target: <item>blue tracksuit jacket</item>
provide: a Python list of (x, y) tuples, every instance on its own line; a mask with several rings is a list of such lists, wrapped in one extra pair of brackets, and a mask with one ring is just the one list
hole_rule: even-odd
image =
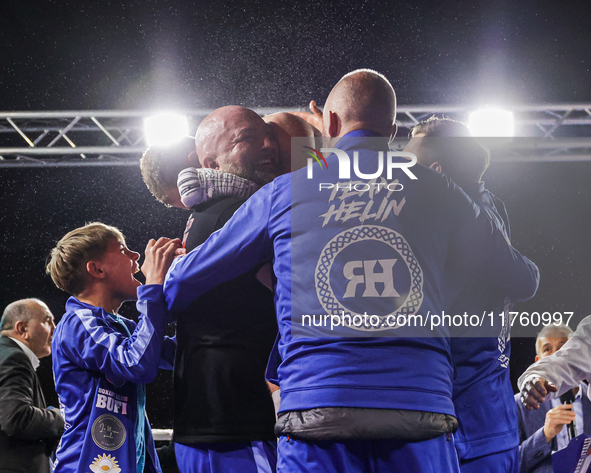
[[(465, 460), (510, 450), (519, 445), (517, 414), (514, 403), (509, 371), (510, 343), (508, 317), (502, 325), (500, 316), (510, 305), (505, 293), (497, 287), (474, 278), (468, 278), (463, 274), (451, 271), (446, 275), (447, 293), (451, 314), (474, 314), (493, 313), (494, 328), (490, 326), (490, 317), (486, 317), (487, 329), (476, 334), (474, 329), (468, 329), (459, 338), (452, 338), (452, 357), (456, 367), (456, 377), (454, 381), (453, 398), (459, 423), (459, 429), (455, 437), (459, 458)], [(486, 212), (504, 234), (510, 239), (510, 227), (505, 204), (486, 190), (483, 182), (465, 190), (482, 211)], [(528, 284), (527, 279), (520, 283), (527, 289), (512, 300), (523, 300), (534, 296), (537, 285), (537, 278), (535, 285)]]
[[(281, 388), (281, 411), (302, 410), (318, 407), (348, 407), (421, 410), (453, 415), (452, 390), (453, 369), (446, 329), (433, 330), (419, 328), (408, 332), (365, 327), (332, 331), (328, 328), (301, 326), (306, 314), (339, 314), (344, 310), (359, 314), (378, 314), (382, 323), (387, 315), (441, 314), (444, 307), (444, 269), (447, 261), (466, 273), (498, 285), (508, 294), (531, 289), (532, 279), (538, 268), (510, 246), (501, 231), (446, 177), (420, 166), (411, 167), (418, 179), (412, 179), (400, 169), (394, 169), (389, 179), (384, 167), (384, 181), (400, 185), (371, 192), (336, 192), (319, 188), (319, 183), (336, 183), (339, 179), (339, 160), (333, 154), (327, 158), (327, 167), (314, 167), (314, 179), (308, 179), (308, 168), (280, 177), (254, 194), (222, 229), (215, 233), (202, 245), (173, 263), (165, 281), (165, 294), (170, 310), (181, 310), (209, 289), (246, 271), (262, 261), (272, 260), (276, 277), (275, 300), (280, 335), (279, 350), (282, 361), (278, 371)], [(360, 171), (368, 174), (376, 171), (377, 150), (388, 150), (386, 142), (368, 144), (366, 138), (371, 132), (357, 131), (344, 136), (335, 147), (351, 154), (358, 150)], [(396, 337), (397, 333), (413, 333), (416, 337)]]
[[(142, 420), (144, 433), (143, 439), (135, 438), (138, 419), (138, 400), (145, 396), (143, 384), (154, 381), (164, 349), (167, 360), (174, 359), (174, 342), (168, 340), (164, 343), (165, 309), (161, 284), (138, 287), (138, 301), (136, 305), (140, 315), (138, 323), (120, 317), (118, 321), (101, 308), (82, 303), (72, 296), (66, 303), (66, 312), (54, 331), (52, 345), (52, 359), (56, 388), (66, 426), (57, 454), (56, 473), (98, 473), (108, 471), (136, 472), (136, 455), (138, 442), (145, 441), (145, 472), (161, 473), (147, 417)], [(162, 362), (161, 368), (173, 369), (169, 363)]]

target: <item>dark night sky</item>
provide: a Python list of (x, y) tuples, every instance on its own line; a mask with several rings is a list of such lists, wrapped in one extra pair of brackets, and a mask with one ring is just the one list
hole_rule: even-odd
[(346, 72), (359, 67), (371, 67), (385, 74), (393, 83), (401, 103), (468, 103), (488, 101), (511, 103), (591, 101), (591, 36), (588, 32), (589, 2), (503, 1), (441, 2), (318, 1), (288, 2), (256, 1), (244, 2), (224, 0), (193, 2), (143, 0), (115, 2), (13, 0), (4, 3), (0, 24), (2, 40), (2, 106), (4, 110), (133, 109), (164, 106), (189, 109), (235, 103), (253, 106), (305, 105), (312, 97), (322, 103), (331, 86)]
[[(369, 1), (311, 2), (232, 1), (168, 2), (151, 0), (114, 2), (11, 0), (4, 2), (0, 16), (0, 62), (0, 110), (156, 109), (162, 107), (184, 110), (233, 104), (251, 106), (305, 106), (311, 98), (323, 103), (328, 91), (343, 74), (361, 66), (376, 69), (392, 81), (401, 104), (439, 104), (591, 102), (591, 40), (588, 2), (500, 1), (446, 2), (373, 2)], [(132, 249), (142, 249), (149, 237), (180, 235), (186, 216), (182, 211), (169, 210), (152, 200), (135, 166), (114, 168), (0, 169), (0, 196), (6, 207), (0, 215), (2, 283), (0, 287), (0, 306), (21, 297), (36, 296), (46, 300), (59, 319), (66, 296), (53, 288), (43, 271), (43, 262), (53, 243), (69, 230), (94, 219), (121, 227)], [(493, 164), (486, 177), (488, 187), (506, 202), (512, 222), (514, 245), (539, 264), (542, 276), (540, 291), (534, 299), (517, 307), (524, 311), (575, 311), (577, 321), (590, 313), (586, 294), (591, 257), (588, 242), (591, 163), (551, 164)], [(156, 427), (170, 426), (168, 376), (151, 387), (152, 418)], [(534, 359), (532, 339), (514, 339), (513, 375), (514, 379)], [(47, 359), (43, 361), (45, 384), (52, 382)]]

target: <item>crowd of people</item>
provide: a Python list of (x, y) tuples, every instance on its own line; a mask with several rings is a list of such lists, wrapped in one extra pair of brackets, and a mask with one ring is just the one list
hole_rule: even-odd
[[(46, 270), (57, 287), (71, 295), (57, 327), (47, 306), (35, 298), (14, 302), (5, 308), (0, 330), (0, 470), (67, 473), (159, 473), (172, 467), (183, 473), (216, 472), (490, 472), (551, 471), (550, 453), (569, 443), (563, 426), (575, 422), (577, 435), (591, 428), (584, 419), (589, 400), (583, 382), (591, 370), (576, 363), (582, 355), (590, 363), (587, 323), (582, 323), (574, 337), (567, 327), (552, 327), (538, 335), (536, 363), (519, 381), (523, 392), (514, 399), (509, 376), (510, 324), (502, 324), (494, 335), (467, 326), (453, 333), (443, 325), (434, 330), (402, 326), (399, 319), (434, 314), (507, 314), (512, 303), (533, 297), (540, 281), (537, 266), (511, 245), (510, 223), (504, 203), (486, 189), (481, 179), (490, 158), (463, 123), (434, 117), (414, 126), (405, 153), (390, 153), (389, 138), (395, 135), (396, 95), (387, 79), (373, 70), (357, 70), (346, 75), (331, 89), (322, 112), (312, 101), (310, 113), (280, 113), (262, 117), (243, 106), (222, 106), (202, 120), (193, 139), (171, 146), (151, 146), (141, 159), (141, 174), (152, 195), (163, 204), (191, 210), (182, 239), (149, 240), (141, 268), (146, 284), (137, 281), (140, 254), (128, 248), (121, 230), (97, 221), (68, 232), (51, 251)], [(159, 460), (146, 414), (145, 384), (153, 381), (159, 368), (173, 370), (174, 408), (171, 466)], [(39, 358), (51, 354), (59, 409), (46, 408), (35, 372)], [(545, 406), (543, 401), (578, 386), (574, 404)], [(138, 323), (117, 314), (123, 302), (137, 300)], [(313, 313), (339, 327), (303, 323)], [(371, 323), (345, 324), (347, 309), (351, 320), (370, 316)], [(165, 325), (176, 322), (175, 338), (164, 336)], [(304, 148), (308, 159), (295, 159)]]

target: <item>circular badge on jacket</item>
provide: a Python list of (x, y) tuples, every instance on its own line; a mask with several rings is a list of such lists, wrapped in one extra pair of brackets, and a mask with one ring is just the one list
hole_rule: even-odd
[(118, 449), (125, 442), (126, 436), (126, 429), (120, 420), (115, 416), (108, 414), (103, 414), (94, 421), (91, 432), (94, 443), (99, 447), (105, 450), (112, 451)]

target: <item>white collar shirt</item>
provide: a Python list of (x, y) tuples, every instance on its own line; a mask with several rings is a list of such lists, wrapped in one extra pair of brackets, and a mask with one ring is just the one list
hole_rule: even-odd
[(35, 354), (31, 351), (29, 347), (28, 347), (18, 339), (12, 337), (8, 337), (10, 338), (14, 341), (15, 341), (28, 357), (30, 360), (32, 365), (35, 370), (37, 369), (40, 363), (39, 360)]

